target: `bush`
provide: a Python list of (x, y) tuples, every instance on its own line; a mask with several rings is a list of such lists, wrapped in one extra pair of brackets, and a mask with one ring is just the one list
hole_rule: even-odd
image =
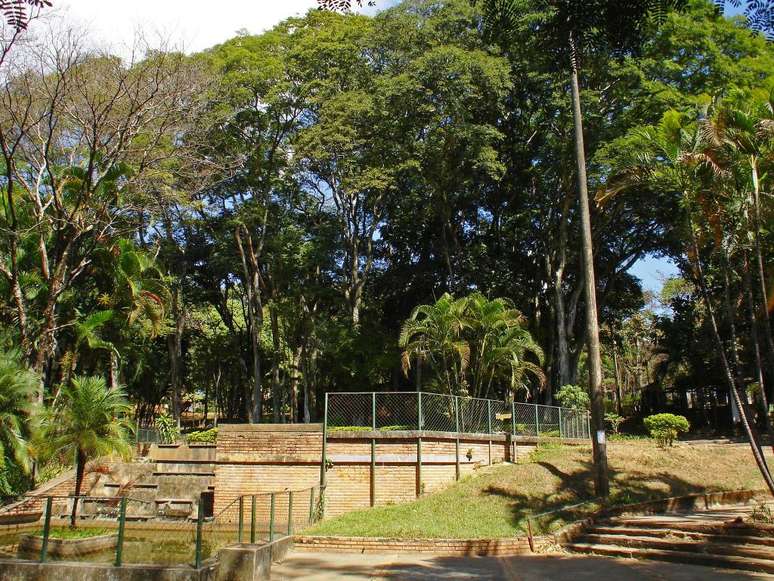
[(623, 417), (617, 414), (612, 412), (605, 413), (604, 419), (607, 429), (614, 434), (618, 434), (619, 432), (620, 426), (624, 419)]
[(197, 431), (193, 431), (186, 435), (186, 439), (188, 443), (215, 443), (217, 438), (218, 428), (210, 428), (212, 429)]
[(644, 419), (644, 424), (652, 438), (656, 439), (660, 446), (671, 446), (677, 438), (679, 433), (683, 433), (688, 431), (690, 427), (689, 422), (684, 416), (666, 413), (662, 413), (649, 416)]
[(173, 417), (166, 413), (163, 413), (155, 419), (155, 425), (159, 432), (160, 439), (162, 444), (172, 444), (177, 443), (180, 439), (180, 429), (177, 422)]
[(585, 411), (590, 409), (590, 399), (586, 390), (581, 387), (574, 385), (566, 385), (561, 387), (556, 394), (555, 398), (562, 407)]

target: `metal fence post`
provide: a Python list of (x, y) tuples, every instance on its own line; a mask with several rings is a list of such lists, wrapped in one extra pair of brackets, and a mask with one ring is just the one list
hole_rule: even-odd
[(516, 421), (515, 414), (515, 402), (511, 402), (512, 419), (512, 435), (515, 436), (516, 434)]
[(376, 392), (372, 392), (372, 428), (374, 431), (377, 429), (376, 414)]
[(492, 413), (491, 406), (491, 400), (487, 399), (487, 406), (488, 428), (488, 433), (492, 435), (492, 420), (491, 411)]
[(275, 493), (270, 493), (270, 507), (269, 538), (269, 542), (272, 542), (274, 537), (274, 532), (275, 510)]
[[(375, 506), (376, 483), (375, 481), (376, 471), (376, 439), (372, 436), (370, 443), (370, 506)], [(376, 391), (372, 395), (372, 430), (375, 432), (377, 428), (376, 415)]]
[(292, 515), (293, 503), (293, 491), (288, 491), (288, 516), (287, 535), (292, 537), (293, 531), (293, 519)]
[(308, 525), (311, 525), (313, 521), (314, 515), (313, 509), (314, 503), (314, 496), (315, 498), (314, 492), (314, 488), (313, 486), (310, 490), (309, 512), (308, 521)]
[[(198, 569), (202, 566), (202, 538), (204, 515), (204, 495), (202, 492), (200, 495), (198, 508), (197, 519), (195, 555), (195, 568)], [(241, 529), (240, 531), (240, 537), (241, 535)]]
[(459, 452), (460, 442), (459, 433), (460, 429), (459, 414), (459, 397), (454, 395), (455, 411), (455, 423), (456, 427), (455, 450), (455, 479), (458, 480), (460, 479), (460, 463)]
[(253, 544), (255, 543), (256, 533), (256, 495), (252, 495), (251, 500), (251, 515), (250, 538), (250, 543)]
[(327, 458), (326, 454), (327, 448), (327, 435), (328, 413), (328, 394), (326, 391), (324, 401), (323, 433), (322, 440), (322, 447), (320, 473), (320, 485), (321, 489), (325, 486), (327, 477), (326, 473), (327, 469)]
[(539, 412), (538, 405), (534, 403), (535, 409), (535, 425), (536, 437), (539, 437)]
[(51, 515), (53, 506), (53, 497), (49, 496), (46, 501), (46, 511), (44, 523), (42, 545), (41, 543), (40, 560), (41, 564), (46, 561), (50, 528)]
[(562, 420), (562, 408), (560, 407), (558, 408), (559, 420), (559, 435), (561, 439), (563, 437)]
[(418, 430), (421, 431), (423, 430), (423, 424), (422, 403), (422, 391), (418, 392)]
[(120, 501), (118, 534), (115, 557), (115, 566), (119, 568), (122, 564), (122, 556), (125, 528), (127, 497), (122, 497)]
[(586, 436), (587, 438), (591, 438), (591, 433), (590, 418), (590, 414), (587, 413), (586, 419), (586, 423), (587, 431)]
[(242, 544), (243, 536), (244, 514), (244, 496), (240, 496), (238, 506), (238, 542)]

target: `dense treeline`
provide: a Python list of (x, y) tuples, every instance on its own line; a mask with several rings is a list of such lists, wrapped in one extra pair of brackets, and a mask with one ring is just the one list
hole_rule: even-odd
[[(494, 44), (483, 31), (481, 16), (468, 0), (413, 0), (370, 17), (313, 11), (257, 36), (242, 35), (194, 56), (153, 49), (131, 63), (93, 49), (78, 33), (30, 36), (2, 62), (0, 140), (3, 198), (0, 277), (5, 343), (20, 347), (28, 365), (43, 378), (39, 398), (47, 402), (76, 374), (102, 374), (110, 385), (124, 384), (143, 419), (150, 420), (165, 403), (176, 417), (193, 406), (229, 420), (306, 421), (317, 419), (324, 391), (433, 388), (548, 402), (562, 385), (586, 383), (584, 305), (570, 82), (551, 51), (534, 42), (529, 0), (514, 31)], [(623, 416), (674, 406), (716, 409), (728, 400), (728, 373), (741, 388), (774, 383), (774, 353), (763, 288), (771, 258), (771, 78), (774, 50), (764, 37), (718, 14), (711, 3), (697, 0), (652, 31), (638, 55), (585, 54), (583, 69), (584, 114), (600, 320), (607, 391)], [(502, 309), (509, 330), (519, 330), (519, 360), (536, 373), (496, 373), (444, 382), (437, 379), (443, 365), (402, 355), (401, 328), (419, 304), (455, 304), (447, 294)], [(684, 274), (667, 284), (658, 309), (628, 270), (649, 255), (670, 257)], [(747, 114), (748, 136), (727, 129)]]

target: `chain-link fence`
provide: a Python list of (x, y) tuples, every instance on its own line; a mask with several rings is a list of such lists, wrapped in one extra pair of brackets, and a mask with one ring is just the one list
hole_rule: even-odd
[(326, 394), (325, 422), (328, 431), (381, 431), (410, 430), (481, 434), (512, 434), (521, 436), (552, 437), (567, 439), (590, 439), (589, 412), (569, 408), (523, 403), (509, 403), (497, 400), (463, 397), (421, 392), (336, 392)]

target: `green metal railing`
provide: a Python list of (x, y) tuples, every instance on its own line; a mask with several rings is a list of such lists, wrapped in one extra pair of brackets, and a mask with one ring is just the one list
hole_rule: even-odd
[(350, 430), (394, 431), (398, 430), (485, 434), (509, 434), (519, 436), (552, 437), (567, 439), (590, 439), (590, 416), (587, 411), (546, 405), (500, 401), (491, 399), (471, 398), (423, 392), (336, 392), (325, 394), (324, 424), (326, 432)]
[[(272, 542), (285, 536), (290, 536), (320, 520), (323, 511), (325, 486), (316, 486), (298, 490), (286, 490), (237, 496), (211, 519), (203, 523), (202, 541), (212, 547), (219, 547), (234, 543), (263, 543)], [(299, 506), (299, 499), (308, 504)]]

